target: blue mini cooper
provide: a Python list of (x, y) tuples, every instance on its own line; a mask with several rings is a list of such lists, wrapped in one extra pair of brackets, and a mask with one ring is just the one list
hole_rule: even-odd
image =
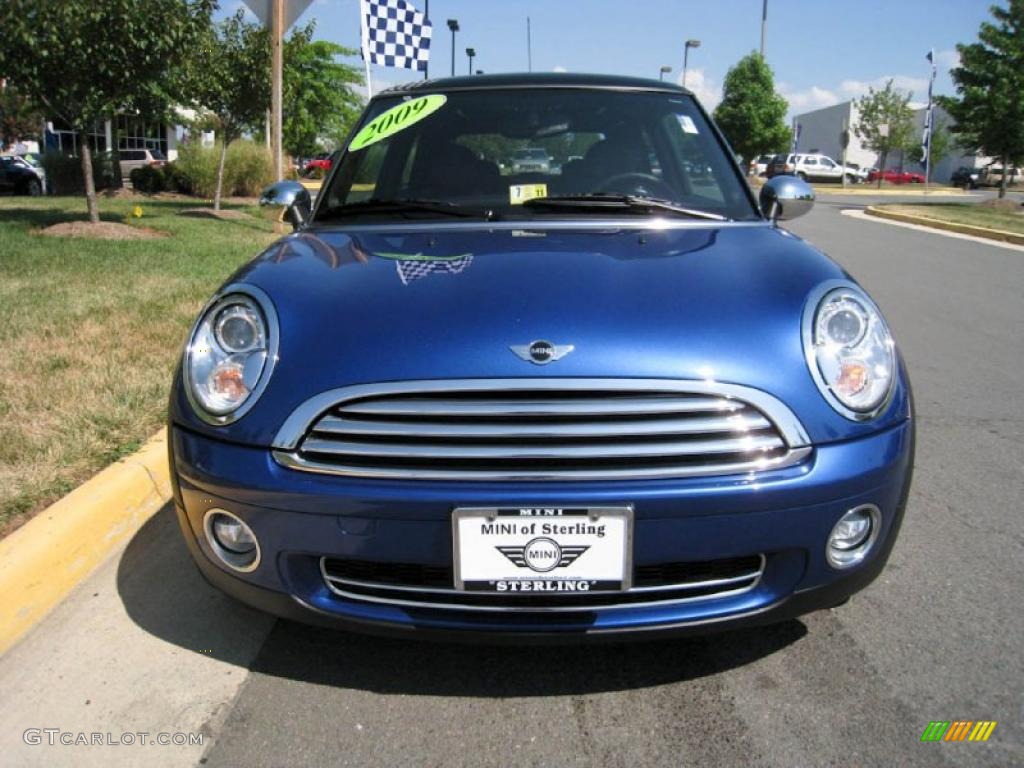
[[(233, 275), (200, 314), (186, 345), (170, 400), (170, 455), (178, 519), (193, 557), (208, 581), (246, 603), (285, 617), (359, 630), (454, 638), (520, 639), (646, 636), (761, 624), (840, 604), (880, 574), (898, 534), (912, 474), (914, 435), (910, 387), (895, 345), (878, 307), (841, 267), (775, 223), (809, 210), (814, 193), (795, 177), (772, 178), (755, 200), (723, 137), (689, 91), (664, 83), (615, 77), (550, 74), (483, 76), (419, 82), (374, 96), (312, 205), (307, 191), (291, 181), (270, 186), (263, 198), (296, 228)], [(535, 169), (516, 162), (526, 148), (548, 159)]]

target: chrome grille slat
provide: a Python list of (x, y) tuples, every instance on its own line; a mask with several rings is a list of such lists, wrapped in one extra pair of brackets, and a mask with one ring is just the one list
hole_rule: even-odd
[(469, 438), (480, 437), (513, 439), (630, 436), (657, 436), (726, 433), (735, 432), (744, 433), (771, 428), (770, 422), (753, 412), (748, 416), (745, 411), (727, 416), (684, 419), (632, 420), (593, 422), (543, 423), (518, 421), (509, 423), (480, 422), (476, 423), (413, 421), (371, 421), (327, 415), (314, 425), (314, 431), (319, 434), (344, 434), (380, 437), (390, 436), (413, 437)]
[(716, 382), (628, 379), (563, 379), (562, 378), (432, 381), (354, 386), (319, 395), (298, 408), (283, 426), (274, 443), (276, 461), (289, 468), (355, 477), (456, 480), (569, 480), (658, 478), (760, 472), (801, 462), (810, 452), (806, 434), (792, 413), (774, 398), (756, 390)]
[(706, 455), (731, 454), (754, 454), (784, 447), (783, 441), (777, 437), (744, 437), (737, 438), (674, 442), (618, 442), (603, 444), (576, 444), (555, 446), (522, 444), (473, 445), (433, 442), (424, 444), (416, 443), (327, 440), (312, 437), (303, 442), (303, 453), (364, 457), (403, 458), (414, 456), (426, 459), (549, 459), (564, 460)]
[(450, 399), (432, 399), (409, 397), (354, 402), (344, 406), (344, 413), (354, 415), (435, 417), (492, 416), (497, 412), (514, 416), (534, 416), (541, 417), (651, 415), (682, 413), (736, 411), (744, 408), (745, 404), (720, 397), (695, 397), (649, 396), (623, 400), (603, 398), (579, 398), (572, 400), (545, 400), (542, 392), (536, 400), (504, 399), (499, 395), (484, 402)]
[(450, 587), (409, 585), (386, 582), (373, 582), (336, 575), (328, 566), (328, 557), (320, 558), (320, 569), (324, 582), (332, 593), (346, 599), (410, 607), (458, 611), (491, 612), (543, 612), (547, 611), (596, 612), (625, 608), (638, 608), (735, 596), (752, 590), (760, 583), (766, 564), (765, 555), (759, 555), (755, 569), (725, 578), (709, 578), (633, 588), (619, 592), (602, 591), (567, 593), (539, 605), (530, 593), (486, 593), (461, 591)]

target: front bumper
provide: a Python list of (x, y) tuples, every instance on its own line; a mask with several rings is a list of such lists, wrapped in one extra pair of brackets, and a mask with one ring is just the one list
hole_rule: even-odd
[[(818, 446), (804, 464), (757, 475), (607, 483), (463, 483), (359, 480), (311, 474), (278, 466), (268, 450), (215, 441), (172, 424), (170, 449), (177, 515), (190, 550), (205, 578), (225, 592), (257, 608), (295, 620), (365, 631), (461, 639), (564, 639), (681, 634), (775, 622), (839, 603), (871, 582), (885, 565), (900, 526), (912, 474), (914, 427), (911, 421), (862, 439)], [(321, 557), (450, 567), (452, 559), (451, 512), (461, 506), (598, 506), (630, 503), (634, 508), (634, 567), (667, 562), (697, 562), (762, 554), (766, 561), (762, 578), (749, 590), (655, 605), (618, 605), (583, 611), (508, 612), (399, 605), (345, 598), (329, 590), (320, 568)], [(252, 573), (234, 573), (215, 558), (203, 534), (203, 516), (212, 506), (228, 510), (245, 520), (258, 536), (263, 556)], [(826, 564), (826, 538), (841, 514), (862, 504), (876, 504), (882, 512), (881, 533), (864, 562), (842, 572)]]

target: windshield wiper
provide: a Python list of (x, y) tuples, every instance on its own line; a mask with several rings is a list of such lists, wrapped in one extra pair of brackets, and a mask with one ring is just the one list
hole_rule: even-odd
[(451, 202), (425, 199), (404, 199), (388, 200), (372, 198), (366, 200), (335, 206), (320, 213), (317, 218), (322, 220), (367, 214), (390, 213), (402, 214), (409, 213), (434, 213), (452, 217), (467, 218), (481, 217), (487, 219), (492, 218), (489, 210), (467, 208)]
[(628, 195), (594, 194), (582, 194), (533, 198), (523, 202), (523, 206), (550, 208), (588, 208), (600, 210), (617, 210), (654, 211), (667, 212), (686, 217), (719, 221), (730, 221), (728, 217), (715, 213), (684, 207), (662, 199)]

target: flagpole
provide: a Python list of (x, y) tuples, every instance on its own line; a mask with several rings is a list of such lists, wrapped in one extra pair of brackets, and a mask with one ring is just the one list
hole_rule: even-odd
[(367, 0), (360, 0), (359, 6), (360, 10), (361, 44), (361, 52), (364, 60), (368, 101), (373, 97), (369, 58), (367, 20), (368, 16)]

